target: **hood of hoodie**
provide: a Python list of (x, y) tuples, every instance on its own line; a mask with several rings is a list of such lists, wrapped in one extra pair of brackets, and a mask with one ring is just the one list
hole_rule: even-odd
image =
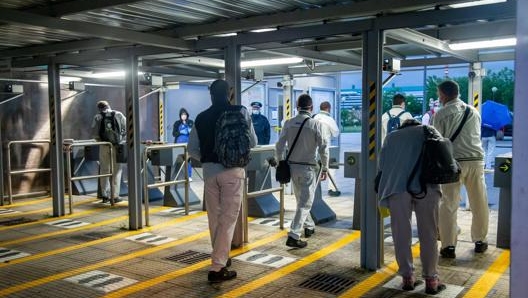
[(181, 119), (182, 114), (186, 114), (187, 115), (187, 119), (189, 119), (189, 115), (188, 111), (184, 108), (181, 108), (179, 112), (179, 117), (180, 121)]

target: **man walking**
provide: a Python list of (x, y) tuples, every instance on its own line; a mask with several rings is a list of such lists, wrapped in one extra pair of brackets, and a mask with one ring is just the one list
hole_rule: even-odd
[[(99, 111), (94, 117), (91, 125), (92, 131), (92, 138), (98, 141), (104, 141), (112, 143), (114, 156), (111, 158), (109, 146), (99, 146), (99, 153), (100, 173), (109, 173), (113, 163), (112, 182), (110, 181), (109, 177), (100, 178), (101, 192), (102, 203), (107, 203), (113, 197), (113, 203), (117, 203), (122, 201), (119, 197), (122, 172), (121, 164), (117, 163), (117, 157), (118, 145), (126, 141), (126, 118), (120, 111), (112, 110), (107, 100), (102, 100), (97, 102), (96, 106)], [(114, 192), (110, 193), (110, 184), (113, 183), (113, 188)]]
[[(318, 170), (317, 157), (317, 153), (319, 153), (322, 169), (321, 176), (321, 180), (325, 180), (328, 167), (328, 147), (323, 128), (322, 123), (311, 118), (311, 113), (313, 109), (312, 98), (306, 94), (302, 94), (297, 101), (297, 105), (298, 113), (296, 117), (286, 120), (276, 146), (277, 160), (284, 160), (287, 149), (291, 151), (288, 161), (291, 169), (291, 179), (297, 203), (295, 214), (291, 224), (286, 245), (290, 247), (303, 248), (307, 246), (307, 242), (300, 239), (302, 230), (304, 228), (305, 237), (308, 238), (315, 232), (314, 228), (315, 224), (310, 215), (310, 211), (314, 198), (315, 189), (317, 185), (317, 174)], [(299, 136), (294, 148), (292, 145), (299, 132)]]
[[(488, 247), (487, 238), (489, 218), (489, 212), (486, 188), (484, 177), (484, 167), (483, 160), (484, 154), (480, 139), (481, 121), (480, 115), (475, 108), (463, 102), (459, 97), (459, 87), (456, 82), (447, 80), (437, 86), (438, 94), (442, 108), (438, 110), (433, 119), (433, 125), (444, 137), (451, 138), (463, 122), (462, 127), (453, 143), (453, 151), (455, 159), (460, 163), (462, 173), (459, 182), (442, 185), (443, 198), (440, 203), (439, 212), (439, 228), (442, 247), (439, 254), (444, 258), (456, 258), (455, 249), (457, 242), (457, 213), (460, 197), (460, 189), (463, 183), (467, 192), (472, 214), (471, 235), (472, 240), (475, 244), (474, 251), (479, 254), (486, 251)], [(463, 120), (467, 109), (467, 115), (465, 124)]]
[(405, 111), (405, 97), (401, 94), (394, 95), (392, 100), (393, 104), (391, 109), (382, 115), (381, 137), (382, 144), (387, 134), (391, 132), (400, 126), (400, 124), (409, 119), (413, 119), (412, 115), (408, 112)]
[[(203, 169), (204, 183), (204, 199), (207, 209), (210, 234), (213, 250), (211, 255), (212, 263), (208, 275), (208, 282), (215, 283), (230, 280), (237, 276), (236, 271), (227, 269), (230, 265), (229, 253), (236, 223), (241, 205), (245, 175), (245, 169), (241, 167), (225, 167), (220, 161), (218, 156), (215, 152), (217, 128), (212, 129), (224, 112), (237, 107), (229, 105), (229, 86), (225, 80), (215, 80), (210, 87), (212, 105), (206, 110), (200, 113), (195, 120), (195, 129), (191, 130), (188, 146), (189, 153), (192, 157), (201, 161)], [(241, 132), (241, 134), (248, 133), (250, 137), (250, 146), (254, 147), (258, 141), (254, 131), (249, 113), (245, 107), (240, 106), (240, 112), (247, 122), (245, 126), (249, 131)]]

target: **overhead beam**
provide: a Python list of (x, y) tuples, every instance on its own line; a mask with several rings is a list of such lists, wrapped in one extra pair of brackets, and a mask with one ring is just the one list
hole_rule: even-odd
[(419, 30), (420, 32), (437, 38), (443, 40), (458, 41), (472, 39), (481, 39), (488, 38), (491, 36), (514, 36), (516, 33), (516, 25), (514, 19), (507, 19), (509, 20), (504, 20), (489, 22), (480, 22), (472, 24), (466, 24), (462, 26), (452, 25), (454, 26), (443, 26), (438, 28), (432, 29)]
[(323, 65), (321, 66), (317, 66), (312, 70), (311, 70), (306, 67), (301, 67), (289, 68), (288, 72), (290, 73), (288, 74), (305, 74), (328, 73), (332, 73), (345, 71), (349, 71), (360, 70), (361, 68), (360, 66), (344, 65)]
[(343, 18), (349, 18), (371, 16), (404, 11), (414, 11), (444, 5), (456, 3), (471, 2), (468, 0), (450, 0), (445, 1), (431, 0), (372, 0), (368, 1), (353, 2), (348, 4), (327, 6), (315, 9), (299, 10), (268, 15), (262, 15), (240, 19), (223, 21), (212, 23), (196, 25), (191, 25), (173, 29), (167, 31), (178, 37), (183, 38), (208, 35), (212, 35), (231, 32), (238, 32), (261, 28), (274, 27), (299, 24)]
[(106, 8), (119, 5), (131, 4), (132, 3), (139, 2), (142, 0), (73, 0), (71, 1), (55, 3), (52, 2), (43, 7), (42, 6), (36, 7), (31, 8), (25, 11), (27, 12), (55, 17), (59, 17), (65, 15), (79, 13), (93, 10)]
[(218, 72), (204, 71), (198, 71), (186, 69), (177, 68), (159, 67), (155, 67), (147, 66), (145, 67), (140, 67), (140, 70), (146, 72), (159, 74), (170, 75), (174, 75), (192, 77), (196, 77), (211, 78), (215, 79), (219, 77)]
[(432, 37), (411, 29), (405, 28), (407, 29), (394, 29), (385, 31), (386, 36), (408, 43), (412, 44), (417, 45), (426, 49), (443, 53), (448, 54), (454, 57), (460, 58), (470, 62), (474, 62), (478, 61), (478, 55), (476, 50), (472, 51), (455, 51), (450, 49), (447, 43), (441, 40)]
[(109, 40), (101, 39), (87, 39), (85, 40), (64, 42), (19, 48), (17, 48), (0, 51), (0, 57), (6, 58), (32, 56), (39, 56), (49, 54), (65, 52), (73, 52), (83, 50), (89, 50), (100, 49), (109, 47), (124, 46), (130, 43)]
[(356, 59), (348, 57), (344, 57), (315, 51), (299, 47), (300, 48), (277, 49), (271, 52), (275, 52), (299, 57), (309, 59), (321, 60), (325, 61), (338, 63), (351, 65), (356, 66), (360, 66), (362, 62), (361, 59)]
[(192, 41), (186, 41), (174, 38), (147, 33), (90, 23), (78, 21), (66, 20), (10, 9), (2, 8), (0, 11), (0, 21), (3, 22), (16, 24), (29, 25), (82, 34), (89, 36), (112, 40), (146, 45), (179, 50), (187, 50), (193, 47)]

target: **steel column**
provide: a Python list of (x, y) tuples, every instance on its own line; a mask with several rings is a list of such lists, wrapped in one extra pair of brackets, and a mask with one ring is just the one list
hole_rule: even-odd
[(528, 118), (525, 116), (528, 115), (528, 85), (525, 83), (528, 79), (528, 32), (528, 18), (524, 15), (528, 9), (528, 1), (515, 1), (517, 8), (517, 43), (515, 53), (516, 58), (515, 63), (515, 72), (516, 78), (514, 102), (514, 117), (513, 130), (515, 135), (513, 143), (512, 190), (511, 227), (510, 294), (510, 297), (524, 297), (528, 291), (528, 272), (526, 269), (528, 266), (528, 237), (526, 237), (526, 231), (528, 228), (528, 222), (526, 219), (528, 212), (528, 197), (526, 183), (526, 178), (528, 174), (528, 152), (526, 149), (528, 146)]
[(225, 49), (225, 79), (228, 83), (231, 88), (233, 88), (234, 100), (233, 104), (241, 105), (241, 74), (240, 61), (241, 49), (240, 45), (236, 43), (235, 39), (230, 39), (228, 46)]
[(480, 62), (478, 63), (470, 63), (470, 71), (468, 81), (468, 104), (472, 105), (480, 112), (481, 108), (482, 98), (482, 80), (485, 72)]
[(49, 104), (50, 130), (50, 151), (52, 197), (53, 211), (53, 216), (57, 217), (65, 215), (64, 178), (64, 157), (62, 147), (63, 138), (62, 135), (61, 106), (60, 79), (59, 65), (52, 60), (48, 65), (48, 82)]
[(374, 191), (374, 180), (377, 170), (377, 156), (380, 146), (380, 128), (382, 105), (381, 87), (382, 31), (376, 28), (363, 33), (363, 82), (362, 91), (363, 120), (362, 130), (361, 159), (361, 195), (360, 209), (361, 246), (360, 261), (361, 267), (370, 270), (375, 270), (381, 266), (382, 258), (382, 237), (381, 220), (377, 204), (377, 197)]
[[(138, 80), (138, 63), (137, 56), (131, 55), (126, 60), (125, 92), (126, 102), (127, 131), (128, 167), (128, 189), (129, 211), (129, 229), (134, 230), (141, 229), (143, 225), (142, 222), (141, 206), (142, 202), (141, 182), (141, 168), (140, 164), (141, 158), (140, 148), (139, 109)], [(142, 169), (146, 171), (148, 169)], [(147, 181), (142, 182), (147, 183)]]

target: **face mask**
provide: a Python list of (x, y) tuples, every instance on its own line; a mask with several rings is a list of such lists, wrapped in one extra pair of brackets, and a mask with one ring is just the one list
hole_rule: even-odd
[(258, 110), (252, 110), (252, 114), (255, 115), (261, 114), (260, 113), (260, 111)]

